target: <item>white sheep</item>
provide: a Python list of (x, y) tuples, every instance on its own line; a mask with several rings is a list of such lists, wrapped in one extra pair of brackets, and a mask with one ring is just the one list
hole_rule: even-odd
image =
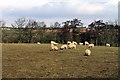
[(76, 49), (76, 45), (74, 43), (70, 43), (68, 46), (68, 49), (74, 49), (72, 48)]
[(93, 48), (94, 46), (94, 44), (90, 44), (89, 43), (88, 48)]
[(70, 44), (69, 46), (68, 44), (68, 49), (74, 49), (72, 48), (76, 49), (76, 45), (74, 44)]
[(86, 49), (85, 52), (85, 56), (90, 56), (91, 52), (89, 49)]
[(66, 49), (67, 49), (67, 45), (65, 44), (60, 47), (61, 50)]
[(37, 44), (40, 44), (40, 42), (37, 42)]
[(70, 43), (71, 45), (71, 41), (67, 41), (68, 46)]
[(106, 46), (109, 47), (110, 47), (110, 44), (106, 43)]
[(58, 47), (56, 45), (52, 44), (51, 45), (51, 50), (58, 50)]
[(79, 45), (83, 45), (83, 43), (79, 43)]
[(89, 45), (90, 44), (86, 41), (85, 40), (85, 45)]

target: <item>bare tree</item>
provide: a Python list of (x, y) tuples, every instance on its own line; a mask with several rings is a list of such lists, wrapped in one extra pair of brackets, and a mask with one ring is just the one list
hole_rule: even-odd
[(37, 22), (37, 26), (38, 24), (37, 28), (46, 28), (46, 26), (45, 22)]
[(28, 43), (35, 42), (33, 41), (32, 40), (34, 33), (33, 32), (36, 27), (38, 27), (38, 25), (37, 21), (30, 19), (29, 19), (26, 26), (25, 27), (25, 32), (24, 30), (26, 37), (26, 39)]
[(26, 19), (24, 18), (20, 18), (14, 21), (16, 22), (13, 24), (11, 24), (13, 28), (17, 28), (16, 31), (17, 29), (18, 41), (20, 43), (24, 42), (23, 39), (23, 32), (26, 25)]
[(60, 23), (59, 22), (55, 22), (54, 25), (54, 27), (58, 28), (61, 27)]

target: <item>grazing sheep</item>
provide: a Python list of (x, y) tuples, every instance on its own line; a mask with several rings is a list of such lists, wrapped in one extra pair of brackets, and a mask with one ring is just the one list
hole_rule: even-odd
[(89, 43), (88, 48), (93, 48), (94, 46), (94, 44), (90, 44)]
[(89, 49), (86, 49), (85, 52), (85, 56), (90, 56), (91, 52)]
[(51, 50), (58, 50), (58, 47), (56, 45), (52, 44), (51, 45)]
[(110, 44), (106, 43), (106, 46), (109, 47), (110, 47)]
[(65, 44), (60, 47), (61, 50), (66, 49), (67, 49), (67, 45)]
[(71, 43), (69, 46), (68, 44), (68, 49), (72, 49), (75, 48), (76, 50), (76, 45), (74, 44), (72, 45)]
[(79, 43), (79, 45), (83, 45), (83, 43)]
[(76, 49), (76, 44), (75, 43), (71, 43), (68, 45), (68, 49), (74, 49), (72, 48)]
[(76, 45), (74, 44), (70, 44), (69, 46), (68, 44), (68, 49), (74, 49), (72, 48), (76, 49)]
[(85, 42), (85, 46), (88, 45), (90, 44), (86, 41)]

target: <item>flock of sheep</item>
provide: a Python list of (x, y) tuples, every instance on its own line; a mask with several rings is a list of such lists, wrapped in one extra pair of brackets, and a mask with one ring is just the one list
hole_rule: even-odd
[[(67, 44), (63, 44), (60, 48), (60, 50), (67, 49), (76, 49), (76, 46), (78, 43), (74, 41), (70, 42), (72, 41), (68, 41)], [(96, 45), (92, 44), (88, 43), (90, 42), (85, 41), (84, 45), (85, 44), (86, 47), (87, 45), (87, 49), (85, 51), (85, 56), (89, 56), (91, 54), (91, 50), (88, 48), (92, 48)], [(59, 50), (59, 49), (57, 45), (57, 44), (59, 44), (54, 41), (49, 42), (51, 43), (51, 50), (55, 51)], [(106, 46), (109, 47), (110, 47), (110, 44), (106, 43)], [(79, 43), (79, 45), (83, 45), (83, 43)], [(40, 42), (37, 42), (37, 44), (40, 44)]]
[[(68, 41), (67, 44), (63, 44), (60, 48), (60, 50), (67, 49), (76, 49), (77, 42), (73, 41), (72, 42)], [(89, 46), (88, 47), (85, 51), (85, 56), (89, 56), (91, 53), (90, 49), (88, 48), (93, 48), (94, 46), (94, 44), (89, 44), (86, 40), (85, 42), (85, 46)], [(59, 48), (57, 46), (58, 43), (54, 42), (56, 41), (51, 41), (51, 50), (53, 50), (57, 51)], [(106, 46), (110, 47), (110, 44), (107, 43)], [(83, 43), (79, 43), (79, 45), (83, 45)]]
[[(60, 48), (60, 50), (67, 49), (76, 49), (77, 42), (73, 41), (73, 42), (68, 41), (67, 44), (63, 44)], [(53, 41), (51, 41), (51, 50), (56, 50), (57, 52), (58, 49), (57, 44), (59, 44)], [(94, 47), (94, 44), (89, 44), (86, 40), (85, 42), (85, 46), (89, 46), (87, 47), (90, 48)], [(91, 51), (88, 49), (85, 50), (85, 55), (88, 56), (91, 54)], [(83, 43), (78, 43), (81, 45), (83, 45)]]

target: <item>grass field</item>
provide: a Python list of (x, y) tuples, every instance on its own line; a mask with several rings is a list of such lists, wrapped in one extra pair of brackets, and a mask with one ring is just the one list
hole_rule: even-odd
[[(50, 51), (50, 44), (39, 44), (41, 45), (35, 44), (3, 44), (2, 47), (2, 53), (3, 57), (2, 61), (3, 73), (3, 78), (14, 78), (12, 77), (19, 78), (26, 78), (24, 77), (31, 78), (38, 78), (42, 77), (51, 78), (71, 78), (75, 77), (76, 78), (93, 77), (101, 78), (114, 77), (118, 76), (117, 71), (118, 73), (118, 62), (117, 64), (118, 58), (118, 49), (119, 48), (115, 47), (95, 46), (95, 47), (91, 49), (92, 54), (89, 56), (84, 56), (85, 49), (88, 47), (84, 46), (77, 45), (77, 49), (76, 50), (72, 49), (62, 50), (54, 51)], [(61, 46), (59, 45), (58, 45), (59, 47)]]

